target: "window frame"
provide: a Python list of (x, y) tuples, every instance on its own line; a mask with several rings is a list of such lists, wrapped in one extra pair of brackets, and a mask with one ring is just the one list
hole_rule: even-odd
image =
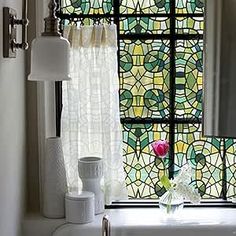
[[(203, 35), (199, 34), (176, 34), (176, 17), (204, 17), (204, 14), (194, 13), (187, 13), (182, 14), (176, 13), (175, 0), (170, 0), (170, 12), (166, 14), (142, 14), (142, 17), (169, 17), (170, 21), (170, 34), (126, 34), (120, 34), (119, 19), (123, 17), (139, 17), (141, 14), (123, 14), (119, 13), (119, 1), (114, 0), (114, 13), (110, 14), (96, 14), (95, 16), (90, 14), (81, 14), (77, 15), (76, 13), (66, 14), (61, 11), (61, 0), (56, 0), (58, 5), (57, 15), (60, 19), (60, 28), (62, 31), (63, 20), (67, 19), (82, 18), (93, 18), (95, 17), (100, 19), (105, 18), (112, 18), (117, 26), (118, 44), (118, 59), (120, 56), (120, 40), (125, 39), (130, 39), (134, 40), (141, 39), (168, 39), (170, 42), (170, 114), (168, 120), (151, 118), (146, 119), (126, 118), (121, 118), (121, 124), (133, 124), (137, 123), (142, 124), (148, 123), (159, 124), (167, 123), (170, 125), (169, 130), (169, 140), (170, 146), (169, 157), (171, 162), (174, 163), (175, 156), (174, 150), (175, 136), (175, 124), (201, 124), (203, 119), (189, 119), (175, 118), (175, 94), (176, 88), (175, 86), (176, 70), (175, 64), (176, 60), (175, 56), (176, 50), (176, 40), (203, 40)], [(187, 203), (186, 201), (185, 206), (196, 207), (236, 207), (232, 202), (227, 200), (226, 162), (225, 158), (223, 158), (223, 166), (222, 189), (221, 198), (215, 199), (209, 199), (201, 201), (201, 204), (196, 205)], [(158, 200), (153, 199), (149, 200), (142, 199), (138, 200), (131, 199), (127, 201), (116, 201), (110, 206), (106, 206), (106, 208), (146, 207), (156, 207)], [(62, 107), (62, 82), (56, 82), (55, 85), (56, 119), (56, 132), (57, 136), (60, 136), (60, 123)], [(169, 166), (169, 173), (171, 179), (174, 174), (174, 164)], [(118, 72), (120, 76), (120, 60), (118, 60)], [(225, 156), (225, 149), (224, 154)]]

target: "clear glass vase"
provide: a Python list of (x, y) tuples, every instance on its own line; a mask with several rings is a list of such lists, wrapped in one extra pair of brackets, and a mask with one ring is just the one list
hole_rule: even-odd
[(162, 195), (159, 200), (159, 206), (162, 212), (169, 215), (176, 215), (180, 213), (183, 208), (184, 204), (184, 200), (182, 196), (176, 192), (177, 191), (173, 188), (171, 188)]

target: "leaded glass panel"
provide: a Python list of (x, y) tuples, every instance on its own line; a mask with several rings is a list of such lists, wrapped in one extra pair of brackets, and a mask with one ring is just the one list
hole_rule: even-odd
[(120, 43), (120, 85), (121, 117), (124, 118), (148, 118), (146, 117), (164, 118), (168, 116), (169, 112), (169, 65), (170, 61), (169, 56), (169, 40), (122, 40)]
[(177, 17), (176, 20), (176, 33), (179, 34), (203, 34), (204, 24), (203, 17)]
[(200, 14), (204, 12), (204, 0), (176, 0), (176, 13), (180, 14), (187, 13), (193, 13), (195, 14), (200, 13)]
[(169, 28), (170, 26), (170, 21), (169, 17), (128, 17), (124, 18), (120, 18), (120, 34), (169, 34), (170, 32)]
[(176, 85), (175, 108), (176, 117), (181, 118), (197, 118), (197, 119), (202, 117), (202, 100), (203, 68), (203, 40), (177, 40), (176, 43), (176, 79), (175, 77)]
[(170, 9), (170, 6), (169, 1), (171, 0), (120, 0), (120, 13), (123, 14), (142, 14), (149, 13), (147, 14), (169, 13)]
[(225, 141), (226, 155), (225, 162), (226, 160), (226, 165), (227, 191), (227, 196), (228, 198), (235, 197), (236, 195), (236, 187), (235, 189), (236, 183), (236, 147), (235, 140), (231, 139), (226, 139)]
[[(156, 198), (164, 193), (165, 190), (160, 182), (160, 179), (164, 172), (164, 167), (163, 162), (159, 159), (155, 158), (150, 145), (154, 140), (161, 139), (168, 139), (169, 126), (164, 124), (153, 124), (127, 124), (123, 125), (124, 155), (124, 167), (126, 174), (126, 182), (128, 190), (128, 194), (130, 198)], [(168, 166), (170, 160), (167, 158), (164, 163)]]
[(188, 162), (192, 167), (194, 171), (195, 169), (192, 179), (193, 182), (197, 187), (203, 198), (218, 198), (221, 196), (222, 190), (223, 160), (222, 156), (223, 152), (223, 141), (219, 139), (213, 138), (203, 138), (201, 135), (202, 128), (201, 124), (177, 124), (175, 130), (175, 137), (175, 170), (178, 171), (180, 167)]
[(68, 13), (85, 14), (100, 14), (113, 13), (113, 0), (102, 0), (96, 1), (86, 0), (63, 0), (62, 3), (62, 8), (61, 8), (64, 13)]

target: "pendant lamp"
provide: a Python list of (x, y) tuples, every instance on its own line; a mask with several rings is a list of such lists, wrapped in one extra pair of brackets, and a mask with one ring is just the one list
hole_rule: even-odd
[(33, 40), (31, 48), (31, 70), (28, 80), (35, 81), (57, 81), (70, 80), (69, 73), (69, 50), (70, 46), (68, 40), (62, 37), (59, 31), (58, 23), (58, 19), (56, 16), (56, 9), (57, 5), (55, 0), (51, 0), (48, 6), (49, 10), (49, 16), (44, 19), (45, 23), (45, 27), (44, 31), (41, 36)]

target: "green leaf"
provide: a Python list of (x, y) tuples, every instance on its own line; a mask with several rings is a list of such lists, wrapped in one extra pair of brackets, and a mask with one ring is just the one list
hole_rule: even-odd
[(165, 188), (167, 190), (169, 190), (171, 186), (171, 185), (170, 181), (166, 175), (165, 175), (163, 176), (162, 176), (160, 180), (162, 184)]

